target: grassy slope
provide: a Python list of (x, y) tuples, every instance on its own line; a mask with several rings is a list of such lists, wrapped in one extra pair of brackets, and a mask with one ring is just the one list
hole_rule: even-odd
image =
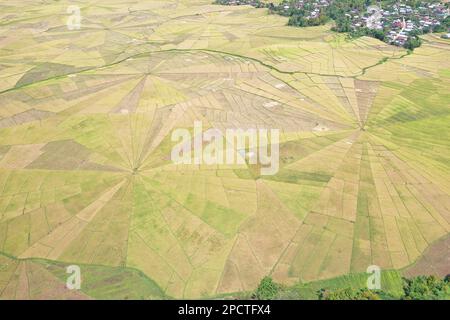
[[(144, 299), (149, 300), (158, 299), (168, 299), (164, 292), (156, 283), (141, 272), (131, 268), (113, 267), (77, 264), (81, 270), (81, 279), (82, 283), (81, 292), (92, 298), (104, 300), (112, 299), (127, 300), (137, 300)], [(0, 254), (0, 257), (8, 262), (3, 264), (20, 263), (26, 261), (40, 266), (44, 268), (64, 284), (69, 274), (66, 273), (66, 268), (71, 264), (39, 259), (18, 259)], [(8, 282), (0, 281), (0, 292), (1, 293)], [(27, 275), (32, 278), (32, 273)]]

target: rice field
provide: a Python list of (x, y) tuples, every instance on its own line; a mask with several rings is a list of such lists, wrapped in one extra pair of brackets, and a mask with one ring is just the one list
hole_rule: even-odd
[[(201, 298), (253, 290), (264, 276), (271, 275), (275, 281), (289, 285), (330, 279), (342, 276), (359, 278), (371, 264), (386, 270), (402, 270), (418, 261), (429, 246), (450, 233), (450, 139), (448, 125), (450, 118), (450, 42), (431, 35), (424, 36), (424, 44), (411, 54), (371, 38), (348, 39), (329, 30), (329, 26), (305, 28), (286, 27), (287, 19), (245, 6), (230, 7), (214, 6), (210, 0), (125, 1), (109, 0), (98, 4), (88, 0), (77, 1), (82, 17), (80, 30), (68, 30), (66, 24), (69, 1), (47, 2), (7, 0), (0, 5), (0, 298), (133, 299)], [(177, 165), (170, 162), (171, 132), (177, 128), (192, 128), (195, 121), (202, 121), (206, 128), (274, 128), (280, 130), (280, 171), (274, 176), (259, 176), (252, 165)], [(80, 264), (84, 283), (81, 291), (69, 291), (64, 288), (65, 265)]]

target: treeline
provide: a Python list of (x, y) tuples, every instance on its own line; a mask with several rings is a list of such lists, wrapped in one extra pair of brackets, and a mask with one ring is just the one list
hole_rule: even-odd
[(288, 25), (291, 26), (303, 27), (312, 26), (317, 26), (326, 24), (330, 19), (329, 18), (326, 14), (321, 13), (318, 17), (312, 18), (307, 18), (303, 15), (299, 14), (291, 16), (288, 22)]
[(253, 6), (257, 8), (267, 8), (275, 6), (271, 3), (261, 2), (263, 1), (257, 0), (238, 0), (240, 1), (232, 0), (215, 0), (214, 4), (225, 5), (236, 4), (245, 5), (249, 5)]
[[(403, 278), (403, 294), (399, 296), (395, 296), (382, 290), (357, 289), (353, 288), (327, 289), (320, 289), (315, 294), (316, 299), (323, 300), (450, 300), (450, 275), (443, 279), (433, 276), (421, 276), (410, 279)], [(285, 299), (291, 297), (294, 299), (302, 299), (301, 294), (292, 294), (296, 287), (286, 287), (276, 283), (269, 277), (265, 277), (261, 281), (258, 287), (253, 294), (252, 298), (258, 300), (268, 300)]]

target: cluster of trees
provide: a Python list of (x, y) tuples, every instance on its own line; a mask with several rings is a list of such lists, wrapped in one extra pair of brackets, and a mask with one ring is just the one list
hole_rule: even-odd
[(441, 23), (439, 26), (434, 27), (434, 29), (429, 29), (426, 31), (431, 32), (446, 32), (449, 30), (450, 26), (450, 16), (447, 16)]
[(351, 37), (355, 37), (368, 36), (384, 41), (386, 40), (386, 35), (384, 31), (380, 30), (370, 29), (366, 27), (363, 27), (356, 30), (351, 30), (347, 31)]
[[(403, 278), (403, 295), (398, 297), (392, 295), (381, 290), (357, 289), (352, 288), (330, 289), (322, 289), (317, 292), (317, 298), (321, 300), (391, 300), (395, 299), (408, 300), (446, 300), (450, 299), (450, 275), (443, 279), (433, 276), (420, 276), (410, 279)], [(284, 291), (289, 291), (289, 288), (284, 287), (274, 282), (271, 277), (264, 277), (261, 281), (258, 287), (253, 294), (253, 299), (262, 300), (273, 300), (283, 296)]]
[(434, 276), (421, 276), (411, 279), (404, 279), (404, 294), (403, 299), (408, 300), (446, 300), (450, 299), (450, 274), (444, 279), (440, 279)]
[(411, 51), (418, 47), (420, 47), (422, 43), (422, 40), (417, 36), (410, 36), (404, 45), (405, 48)]
[(282, 287), (278, 284), (274, 283), (271, 277), (264, 277), (261, 281), (258, 287), (254, 293), (253, 298), (257, 300), (272, 300), (277, 298)]
[[(239, 4), (244, 5), (252, 5), (253, 7), (260, 8), (268, 8), (270, 9), (274, 7), (275, 6), (271, 3), (268, 3), (262, 2), (259, 0), (239, 0)], [(215, 0), (214, 4), (225, 5), (229, 5), (231, 2), (231, 0)]]
[(356, 290), (351, 288), (344, 288), (346, 289), (328, 290), (323, 289), (319, 291), (318, 296), (319, 300), (382, 300), (380, 293), (371, 290), (365, 289)]
[(290, 17), (288, 23), (289, 26), (305, 27), (310, 26), (316, 26), (323, 25), (329, 21), (329, 17), (328, 16), (324, 14), (320, 14), (319, 16), (315, 18), (311, 18), (307, 19), (304, 14), (299, 15), (299, 14)]

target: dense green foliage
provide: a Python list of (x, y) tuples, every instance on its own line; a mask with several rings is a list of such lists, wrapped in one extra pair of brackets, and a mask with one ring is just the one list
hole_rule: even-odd
[(368, 2), (364, 0), (345, 0), (341, 1), (334, 1), (327, 9), (327, 15), (335, 21), (335, 25), (332, 29), (338, 32), (349, 32), (352, 30), (351, 25), (351, 19), (346, 15), (353, 10), (357, 10), (362, 12), (365, 11), (366, 5), (370, 4), (370, 1)]
[(308, 19), (307, 20), (303, 14), (297, 14), (292, 16), (291, 16), (288, 22), (288, 25), (291, 26), (305, 27), (308, 26), (317, 26), (322, 25), (329, 21), (329, 17), (324, 14), (320, 14), (317, 18)]
[(448, 16), (442, 21), (441, 25), (432, 30), (434, 32), (447, 32), (450, 28), (450, 16)]
[(368, 27), (364, 27), (357, 30), (353, 31), (350, 30), (350, 36), (355, 37), (368, 36), (384, 41), (386, 40), (386, 35), (384, 31), (380, 30), (376, 30), (367, 28)]
[(440, 279), (434, 276), (421, 276), (411, 279), (404, 279), (404, 290), (405, 294), (403, 299), (410, 300), (433, 300), (450, 299), (450, 280), (448, 275), (445, 279)]
[(279, 292), (280, 287), (278, 284), (274, 283), (271, 277), (266, 277), (261, 280), (261, 281), (256, 291), (255, 290), (254, 298), (260, 300), (271, 300), (276, 298)]
[(357, 290), (350, 288), (344, 288), (346, 289), (330, 290), (320, 290), (318, 295), (320, 300), (380, 300), (382, 299), (376, 291), (372, 291), (367, 289), (363, 289)]
[(415, 36), (413, 37), (409, 37), (404, 46), (405, 48), (409, 50), (413, 50), (416, 48), (421, 46), (422, 42), (422, 41), (419, 37)]
[(434, 276), (421, 276), (411, 279), (401, 278), (397, 272), (384, 272), (382, 279), (383, 285), (383, 290), (370, 290), (365, 287), (365, 281), (361, 281), (368, 276), (365, 274), (352, 275), (337, 278), (333, 280), (320, 281), (309, 284), (299, 284), (289, 287), (284, 287), (276, 283), (269, 277), (263, 278), (252, 297), (259, 300), (288, 299), (350, 300), (446, 300), (450, 299), (450, 277), (448, 276), (444, 279), (440, 279)]

